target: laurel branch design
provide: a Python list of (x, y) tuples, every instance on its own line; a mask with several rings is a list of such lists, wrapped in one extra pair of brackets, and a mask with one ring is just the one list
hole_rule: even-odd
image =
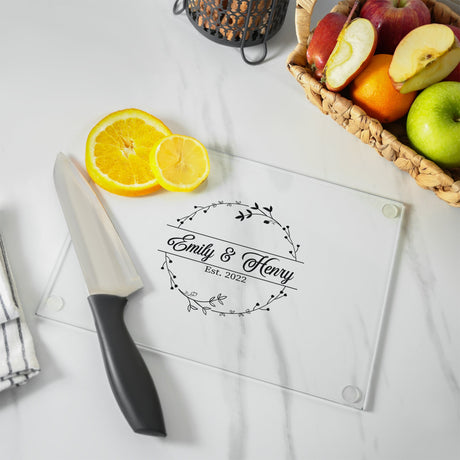
[[(270, 311), (270, 305), (274, 302), (282, 298), (287, 296), (286, 287), (270, 295), (268, 299), (262, 302), (258, 302), (250, 307), (237, 310), (226, 305), (228, 301), (227, 296), (221, 293), (216, 294), (207, 299), (200, 299), (197, 291), (189, 292), (180, 288), (177, 282), (177, 277), (171, 268), (173, 261), (166, 252), (161, 269), (167, 271), (170, 283), (170, 289), (177, 289), (179, 293), (187, 299), (187, 312), (200, 311), (206, 316), (209, 312), (215, 313), (222, 317), (234, 315), (240, 317), (254, 313), (256, 311)], [(180, 228), (188, 221), (192, 221), (197, 215), (201, 213), (205, 214), (211, 210), (220, 206), (235, 207), (240, 207), (235, 218), (241, 222), (247, 221), (249, 219), (259, 217), (263, 219), (263, 223), (267, 225), (271, 224), (280, 227), (284, 233), (284, 237), (291, 247), (289, 254), (292, 259), (297, 261), (297, 254), (301, 245), (294, 243), (292, 239), (289, 225), (283, 226), (273, 215), (273, 206), (260, 206), (256, 201), (253, 205), (249, 205), (237, 200), (233, 201), (226, 201), (220, 200), (205, 206), (195, 205), (194, 210), (190, 213), (177, 219), (177, 227)]]
[(179, 229), (186, 221), (192, 221), (198, 213), (205, 213), (219, 206), (224, 206), (231, 207), (235, 206), (244, 208), (244, 210), (239, 210), (238, 214), (234, 218), (242, 222), (248, 219), (259, 216), (263, 218), (263, 224), (272, 224), (280, 227), (285, 234), (284, 237), (288, 242), (292, 249), (288, 251), (290, 255), (290, 257), (297, 261), (297, 256), (300, 246), (299, 244), (295, 244), (292, 239), (289, 225), (283, 226), (272, 214), (273, 210), (273, 206), (262, 207), (256, 202), (252, 206), (237, 200), (228, 202), (220, 200), (209, 205), (205, 206), (194, 205), (194, 211), (187, 215), (177, 219)]
[(180, 294), (186, 298), (188, 302), (187, 309), (188, 312), (195, 311), (200, 311), (205, 315), (211, 312), (215, 313), (222, 317), (229, 315), (236, 315), (240, 317), (247, 315), (259, 310), (266, 311), (270, 311), (269, 305), (273, 302), (287, 296), (286, 289), (285, 287), (275, 294), (271, 294), (269, 298), (263, 303), (258, 302), (250, 308), (242, 309), (241, 311), (237, 311), (231, 308), (225, 309), (224, 308), (226, 302), (227, 296), (219, 293), (206, 300), (200, 300), (196, 291), (189, 292), (180, 288), (176, 281), (177, 277), (170, 266), (174, 262), (165, 252), (165, 258), (161, 268), (163, 270), (167, 270), (170, 282), (170, 289), (177, 289)]

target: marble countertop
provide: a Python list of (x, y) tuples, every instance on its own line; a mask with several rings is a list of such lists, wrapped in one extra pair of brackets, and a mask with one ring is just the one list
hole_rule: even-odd
[[(268, 57), (261, 66), (245, 65), (237, 49), (221, 46), (199, 35), (185, 16), (172, 14), (172, 2), (112, 0), (59, 2), (54, 0), (27, 0), (5, 4), (0, 19), (0, 84), (0, 156), (0, 225), (27, 319), (35, 340), (42, 373), (24, 386), (0, 393), (0, 437), (2, 458), (9, 460), (73, 459), (117, 459), (237, 460), (252, 459), (384, 460), (457, 459), (460, 451), (460, 315), (458, 293), (460, 212), (416, 185), (413, 179), (336, 124), (306, 100), (302, 89), (285, 68), (286, 58), (295, 45), (294, 5), (291, 1), (283, 28), (269, 43)], [(169, 436), (162, 439), (133, 434), (123, 418), (109, 390), (95, 334), (35, 317), (35, 312), (67, 231), (52, 183), (52, 169), (57, 152), (65, 152), (83, 161), (87, 134), (94, 124), (109, 112), (137, 106), (161, 119), (175, 132), (194, 136), (210, 149), (235, 155), (403, 202), (406, 210), (369, 410), (357, 411), (154, 352), (142, 351), (161, 396)], [(314, 22), (333, 7), (332, 0), (322, 0), (314, 10)], [(460, 10), (457, 0), (445, 2)], [(247, 52), (254, 57), (260, 49)]]

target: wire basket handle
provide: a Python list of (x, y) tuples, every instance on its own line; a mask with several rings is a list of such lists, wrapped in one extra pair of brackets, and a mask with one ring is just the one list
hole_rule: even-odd
[(185, 11), (186, 5), (186, 0), (175, 0), (173, 7), (173, 13), (176, 15), (178, 15)]
[(255, 0), (250, 0), (248, 8), (248, 14), (246, 15), (244, 27), (242, 36), (242, 40), (240, 48), (242, 58), (246, 63), (251, 65), (255, 65), (259, 64), (263, 62), (267, 54), (267, 42), (269, 34), (273, 20), (274, 14), (277, 4), (277, 0), (272, 0), (270, 8), (270, 13), (268, 22), (266, 26), (266, 33), (265, 33), (262, 45), (263, 45), (263, 52), (261, 56), (257, 59), (253, 60), (248, 59), (245, 53), (245, 48), (246, 36), (249, 30), (249, 26), (250, 12), (252, 11), (253, 1)]

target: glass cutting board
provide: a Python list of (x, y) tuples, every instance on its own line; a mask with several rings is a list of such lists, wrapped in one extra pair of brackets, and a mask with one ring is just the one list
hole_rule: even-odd
[[(217, 152), (210, 152), (211, 173), (207, 181), (193, 193), (174, 193), (163, 191), (141, 198), (126, 198), (98, 190), (99, 195), (127, 247), (144, 282), (144, 288), (130, 297), (125, 313), (125, 320), (135, 342), (143, 348), (171, 355), (358, 409), (366, 409), (381, 329), (382, 319), (387, 302), (404, 209), (403, 204), (388, 199)], [(94, 324), (86, 298), (88, 294), (72, 245), (67, 239), (37, 311), (37, 315), (94, 332)]]

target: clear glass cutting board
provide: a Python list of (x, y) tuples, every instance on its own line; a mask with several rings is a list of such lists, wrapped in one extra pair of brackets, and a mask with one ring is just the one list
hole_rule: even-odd
[[(192, 193), (172, 193), (164, 191), (141, 198), (127, 198), (100, 191), (100, 197), (126, 245), (146, 286), (130, 298), (125, 314), (126, 323), (136, 343), (144, 348), (193, 361), (288, 389), (359, 409), (366, 409), (381, 330), (382, 319), (388, 299), (404, 208), (402, 203), (225, 154), (210, 152), (211, 173), (207, 181)], [(88, 294), (71, 243), (67, 240), (37, 310), (37, 315), (94, 332), (94, 324), (86, 298)]]

